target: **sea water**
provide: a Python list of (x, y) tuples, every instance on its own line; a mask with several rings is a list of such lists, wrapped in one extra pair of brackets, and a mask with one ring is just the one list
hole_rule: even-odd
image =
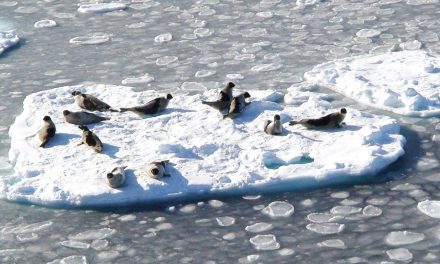
[[(21, 37), (21, 45), (0, 54), (0, 170), (4, 176), (12, 173), (7, 154), (10, 146), (8, 128), (21, 111), (24, 97), (33, 92), (68, 85), (87, 83), (121, 84), (125, 81), (140, 90), (152, 89), (164, 92), (198, 93), (205, 87), (216, 90), (227, 80), (235, 80), (241, 88), (263, 89), (273, 88), (283, 92), (290, 86), (303, 80), (303, 74), (317, 64), (349, 56), (388, 51), (397, 45), (406, 49), (424, 49), (435, 53), (440, 50), (438, 34), (438, 0), (304, 1), (264, 0), (259, 2), (214, 0), (198, 1), (131, 1), (127, 9), (103, 13), (81, 13), (77, 2), (63, 0), (0, 1), (0, 31), (13, 30)], [(407, 138), (406, 155), (386, 170), (374, 177), (344, 186), (298, 192), (215, 198), (202, 201), (188, 201), (182, 204), (158, 204), (152, 207), (94, 211), (53, 209), (0, 201), (0, 263), (241, 263), (293, 262), (318, 263), (354, 263), (398, 261), (434, 263), (439, 262), (440, 226), (437, 219), (429, 216), (418, 209), (419, 201), (439, 199), (439, 119), (405, 117), (369, 108), (323, 88), (318, 88), (321, 93), (332, 94), (334, 107), (348, 106), (399, 119), (402, 134)]]

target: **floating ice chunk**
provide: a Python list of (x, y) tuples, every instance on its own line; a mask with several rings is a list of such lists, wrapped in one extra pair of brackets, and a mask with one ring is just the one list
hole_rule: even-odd
[(100, 260), (104, 261), (108, 261), (116, 258), (121, 254), (117, 251), (115, 250), (111, 250), (109, 251), (102, 251), (97, 254), (97, 258)]
[(172, 63), (177, 61), (178, 59), (178, 57), (174, 56), (165, 56), (158, 58), (156, 61), (156, 65), (160, 66), (164, 66)]
[(268, 231), (272, 229), (273, 227), (273, 225), (269, 223), (261, 222), (260, 223), (256, 223), (252, 225), (248, 226), (246, 226), (245, 230), (252, 233), (258, 233)]
[(307, 219), (312, 222), (317, 223), (324, 223), (334, 221), (338, 219), (340, 219), (340, 217), (334, 215), (329, 213), (312, 213), (308, 215), (307, 214)]
[(326, 240), (319, 243), (318, 242), (318, 246), (324, 247), (337, 248), (342, 249), (346, 248), (344, 241), (343, 241), (339, 239), (329, 239), (331, 240)]
[(433, 116), (440, 115), (440, 102), (438, 98), (438, 88), (440, 84), (440, 58), (421, 50), (405, 51), (388, 53), (376, 55), (369, 55), (342, 59), (318, 65), (304, 75), (306, 80), (314, 84), (325, 86), (367, 105), (394, 112), (399, 114), (413, 116)]
[(413, 255), (408, 249), (404, 248), (397, 248), (395, 249), (391, 249), (386, 251), (387, 254), (391, 260), (404, 261), (408, 261), (412, 259), (413, 257)]
[(36, 22), (34, 25), (35, 28), (48, 28), (57, 26), (57, 24), (54, 20), (44, 19), (46, 20), (41, 20)]
[(321, 234), (336, 234), (341, 232), (345, 229), (345, 225), (344, 224), (334, 223), (311, 223), (306, 226), (307, 229), (314, 232)]
[(213, 70), (200, 70), (195, 73), (195, 77), (200, 78), (208, 77), (213, 75), (217, 72)]
[(421, 42), (417, 40), (415, 40), (406, 42), (400, 44), (400, 47), (404, 50), (418, 50), (422, 48), (422, 44)]
[(418, 171), (427, 171), (436, 168), (440, 166), (440, 162), (436, 159), (427, 157), (423, 157), (417, 162), (416, 167)]
[(48, 264), (87, 264), (88, 262), (86, 257), (81, 255), (71, 255), (73, 256), (69, 256), (62, 259), (57, 259), (51, 262), (46, 263)]
[(219, 208), (223, 206), (225, 204), (221, 201), (217, 200), (211, 200), (207, 203), (212, 207), (215, 208)]
[(229, 233), (225, 234), (222, 238), (225, 240), (232, 240), (236, 238), (236, 237), (235, 233)]
[(1, 32), (0, 30), (0, 54), (1, 54), (7, 49), (11, 48), (19, 43), (20, 40), (18, 36), (13, 32)]
[(66, 247), (74, 248), (79, 249), (86, 249), (90, 247), (90, 244), (78, 241), (72, 240), (68, 240), (66, 241), (62, 241), (60, 244)]
[(127, 214), (129, 215), (124, 215), (119, 217), (119, 219), (118, 217), (119, 221), (123, 222), (127, 222), (136, 220), (136, 215), (132, 214)]
[(154, 80), (154, 77), (149, 74), (150, 73), (145, 73), (144, 75), (137, 77), (128, 77), (123, 80), (122, 81), (121, 83), (125, 85), (138, 84), (148, 83)]
[(181, 208), (180, 209), (179, 211), (183, 213), (191, 213), (195, 211), (196, 207), (194, 204), (188, 204), (186, 205)]
[(345, 191), (340, 191), (342, 192), (335, 192), (330, 195), (333, 198), (344, 199), (349, 197), (349, 193)]
[(282, 248), (284, 249), (280, 249), (278, 252), (279, 255), (284, 256), (289, 256), (294, 254), (296, 252), (292, 249), (288, 248)]
[(358, 213), (362, 211), (362, 208), (355, 207), (351, 206), (335, 206), (330, 210), (332, 214), (337, 215), (347, 215), (354, 214)]
[(69, 40), (69, 43), (73, 44), (82, 45), (96, 45), (105, 43), (109, 41), (110, 41), (110, 36), (105, 34), (99, 35), (101, 34), (94, 34), (92, 35), (75, 37)]
[(228, 74), (225, 76), (229, 79), (234, 80), (239, 80), (244, 79), (244, 76), (241, 74)]
[(156, 228), (158, 230), (169, 230), (173, 228), (173, 225), (170, 223), (161, 223), (157, 225)]
[(106, 248), (108, 246), (109, 242), (106, 240), (102, 239), (98, 239), (91, 242), (90, 247), (96, 250), (102, 250)]
[(380, 216), (382, 214), (382, 210), (379, 208), (372, 205), (367, 205), (369, 206), (364, 207), (362, 211), (364, 216), (371, 217)]
[(101, 228), (103, 229), (85, 231), (77, 234), (75, 235), (70, 235), (69, 238), (71, 240), (92, 240), (103, 239), (112, 236), (116, 231), (115, 229), (107, 228)]
[(417, 206), (418, 210), (423, 213), (433, 218), (440, 218), (440, 201), (436, 201), (426, 200), (425, 201), (419, 202)]
[(381, 33), (381, 31), (374, 29), (361, 29), (355, 34), (359, 37), (366, 38), (370, 38), (379, 36)]
[(309, 6), (314, 5), (322, 1), (323, 0), (297, 0), (296, 3), (296, 5), (301, 6)]
[(260, 64), (262, 65), (257, 65), (251, 68), (252, 71), (261, 72), (265, 72), (277, 70), (281, 68), (283, 66), (279, 64)]
[(119, 10), (123, 10), (127, 8), (127, 5), (123, 3), (93, 3), (91, 4), (83, 4), (79, 6), (78, 11), (78, 12), (83, 13), (102, 13), (115, 11)]
[(392, 246), (396, 246), (405, 245), (416, 243), (423, 240), (425, 237), (425, 235), (421, 233), (412, 232), (408, 231), (393, 231), (388, 234), (385, 238), (385, 242), (388, 244)]
[(257, 195), (253, 196), (249, 195), (247, 196), (243, 196), (242, 198), (246, 200), (256, 200), (261, 198), (261, 195)]
[(19, 234), (24, 234), (28, 233), (39, 232), (47, 229), (53, 225), (53, 221), (42, 221), (44, 222), (39, 222), (27, 225), (15, 227), (6, 227), (2, 229), (1, 230), (2, 233), (6, 233), (6, 234), (10, 233)]
[(271, 203), (266, 207), (262, 210), (262, 213), (274, 218), (283, 217), (290, 217), (294, 212), (294, 206), (284, 201), (276, 201)]
[(154, 38), (154, 41), (158, 43), (168, 42), (172, 40), (172, 34), (170, 33), (164, 33), (159, 35)]
[(218, 217), (216, 218), (217, 222), (220, 226), (230, 226), (234, 224), (235, 224), (235, 218), (227, 216), (223, 217)]
[(23, 234), (18, 234), (17, 237), (18, 240), (24, 242), (37, 240), (39, 238), (38, 234), (34, 233), (25, 233)]
[(245, 257), (241, 258), (240, 258), (238, 262), (241, 263), (251, 263), (256, 262), (259, 258), (261, 256), (254, 254), (253, 255), (249, 255)]
[(431, 4), (435, 4), (439, 3), (439, 0), (407, 0), (407, 2), (405, 2), (409, 5), (418, 5)]
[(258, 250), (275, 250), (280, 248), (280, 244), (277, 241), (275, 236), (271, 234), (267, 235), (257, 235), (251, 238), (250, 239), (250, 243)]

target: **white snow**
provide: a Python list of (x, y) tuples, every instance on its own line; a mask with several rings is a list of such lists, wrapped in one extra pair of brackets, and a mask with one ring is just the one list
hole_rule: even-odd
[(1, 54), (7, 49), (11, 48), (19, 43), (20, 39), (19, 38), (14, 32), (10, 31), (6, 32), (1, 32), (0, 30), (0, 54)]
[(127, 8), (127, 4), (121, 3), (93, 3), (91, 4), (83, 4), (79, 6), (78, 11), (78, 12), (83, 13), (102, 13), (115, 11), (119, 10), (123, 10)]
[(415, 116), (440, 116), (440, 58), (421, 50), (411, 51), (392, 52), (378, 55), (368, 55), (341, 59), (318, 65), (304, 75), (305, 79), (314, 84), (325, 86), (367, 105), (404, 115)]
[[(14, 167), (14, 174), (0, 178), (0, 197), (50, 206), (115, 206), (138, 203), (150, 203), (160, 200), (169, 200), (221, 194), (243, 195), (251, 191), (281, 190), (311, 186), (317, 187), (376, 173), (393, 162), (404, 153), (402, 146), (406, 140), (399, 134), (399, 125), (391, 118), (348, 109), (345, 128), (320, 131), (287, 126), (288, 120), (317, 116), (335, 111), (328, 103), (312, 98), (300, 106), (281, 105), (267, 100), (279, 101), (283, 95), (272, 90), (250, 91), (252, 102), (241, 116), (234, 120), (222, 120), (222, 115), (217, 111), (199, 102), (217, 98), (218, 90), (209, 90), (192, 96), (175, 94), (166, 111), (155, 116), (139, 116), (133, 113), (100, 113), (112, 119), (89, 127), (104, 143), (104, 154), (97, 154), (85, 146), (76, 146), (80, 141), (81, 132), (78, 127), (64, 122), (62, 115), (64, 109), (79, 111), (70, 93), (75, 89), (94, 95), (116, 108), (142, 104), (162, 94), (153, 91), (135, 92), (131, 87), (101, 85), (63, 87), (31, 94), (24, 99), (24, 112), (17, 117), (9, 132), (11, 139), (10, 160)], [(57, 126), (57, 135), (44, 149), (38, 147), (38, 133), (44, 115), (50, 115)], [(159, 181), (145, 177), (145, 166), (151, 161), (169, 159), (171, 163), (168, 169), (172, 176)], [(110, 188), (106, 182), (105, 174), (120, 164), (127, 166), (127, 184), (121, 189)], [(273, 118), (274, 113), (280, 113), (286, 132), (281, 136), (269, 136), (260, 129), (264, 120)], [(293, 206), (281, 204), (281, 210), (270, 204), (265, 213), (290, 216), (293, 212)], [(212, 200), (208, 203), (215, 208), (223, 205), (221, 201)]]

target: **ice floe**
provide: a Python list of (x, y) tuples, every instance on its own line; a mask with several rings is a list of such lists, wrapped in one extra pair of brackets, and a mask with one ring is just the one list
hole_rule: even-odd
[(110, 36), (106, 34), (93, 34), (91, 35), (75, 37), (69, 40), (69, 43), (73, 44), (82, 45), (93, 45), (102, 44), (107, 42), (110, 41)]
[(420, 202), (419, 202), (417, 207), (419, 211), (433, 218), (440, 218), (440, 201), (437, 201), (428, 200)]
[(423, 240), (425, 238), (425, 234), (408, 231), (393, 231), (388, 234), (385, 238), (385, 242), (390, 245), (393, 246), (406, 245), (416, 243)]
[(369, 55), (342, 59), (318, 65), (304, 75), (307, 81), (330, 88), (367, 105), (404, 115), (417, 116), (440, 116), (440, 58), (421, 50), (413, 51), (392, 52), (378, 55)]
[(91, 4), (83, 4), (79, 6), (78, 11), (78, 12), (83, 13), (102, 13), (115, 11), (119, 10), (123, 10), (127, 8), (127, 4), (121, 3), (93, 3)]
[(0, 54), (1, 54), (6, 50), (18, 44), (20, 40), (18, 36), (13, 32), (0, 32)]
[[(278, 136), (265, 135), (261, 127), (264, 120), (273, 118), (274, 113), (280, 113), (283, 123), (302, 117), (318, 116), (334, 111), (328, 103), (312, 98), (300, 106), (283, 105), (272, 102), (282, 99), (283, 95), (272, 90), (250, 91), (252, 102), (241, 116), (233, 120), (222, 120), (222, 115), (217, 111), (199, 102), (216, 98), (218, 91), (210, 90), (194, 95), (175, 95), (165, 113), (152, 116), (141, 116), (131, 113), (101, 113), (112, 119), (89, 127), (104, 143), (104, 154), (97, 154), (82, 146), (77, 146), (81, 135), (78, 127), (64, 122), (62, 115), (64, 109), (79, 110), (70, 92), (77, 90), (92, 94), (114, 107), (124, 107), (144, 103), (162, 94), (154, 91), (135, 92), (131, 87), (104, 85), (62, 87), (31, 94), (25, 98), (23, 113), (17, 117), (9, 132), (11, 139), (10, 160), (14, 166), (15, 174), (0, 178), (0, 196), (12, 200), (29, 202), (51, 206), (114, 206), (211, 195), (216, 193), (242, 195), (249, 191), (269, 191), (291, 189), (300, 189), (304, 186), (323, 186), (338, 181), (349, 181), (358, 177), (376, 173), (393, 162), (404, 153), (402, 146), (406, 140), (399, 134), (399, 127), (396, 121), (390, 118), (349, 109), (345, 128), (322, 131), (310, 130), (299, 127), (289, 127), (285, 124), (285, 134)], [(38, 148), (38, 132), (44, 115), (50, 115), (57, 126), (57, 134), (46, 148)], [(171, 162), (169, 169), (171, 177), (158, 181), (145, 176), (145, 166), (149, 162), (168, 158)], [(105, 175), (111, 169), (122, 164), (128, 166), (126, 186), (119, 189), (111, 189), (106, 183)], [(293, 212), (293, 206), (286, 202), (277, 201), (268, 205), (262, 212), (274, 217), (290, 216)], [(209, 206), (220, 207), (224, 202), (210, 199)], [(181, 211), (194, 211), (193, 207)]]
[(254, 246), (256, 250), (273, 250), (278, 249), (280, 248), (280, 244), (278, 243), (276, 238), (274, 235), (270, 234), (266, 235), (257, 235), (253, 237), (250, 239), (250, 243)]
[(46, 19), (38, 21), (34, 24), (35, 29), (36, 28), (48, 28), (57, 26), (57, 23), (53, 20)]

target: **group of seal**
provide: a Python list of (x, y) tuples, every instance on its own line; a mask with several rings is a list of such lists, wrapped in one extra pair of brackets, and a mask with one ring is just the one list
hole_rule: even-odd
[[(143, 105), (125, 108), (121, 108), (119, 111), (92, 95), (79, 92), (74, 90), (71, 94), (75, 97), (75, 101), (78, 106), (84, 110), (106, 112), (104, 111), (119, 112), (131, 111), (140, 114), (145, 114), (150, 115), (162, 112), (167, 108), (169, 102), (173, 97), (170, 93), (163, 97), (159, 97), (152, 100)], [(219, 92), (218, 100), (212, 101), (202, 101), (202, 103), (220, 111), (226, 111), (222, 119), (229, 118), (233, 119), (241, 115), (250, 103), (245, 100), (251, 96), (248, 92), (244, 92), (237, 95), (233, 96), (234, 83), (228, 82), (224, 88)], [(64, 109), (63, 115), (66, 122), (76, 125), (83, 131), (80, 145), (84, 144), (92, 148), (95, 152), (100, 153), (103, 151), (103, 145), (99, 137), (88, 128), (87, 125), (111, 119), (85, 111), (73, 112)], [(341, 128), (347, 111), (344, 107), (338, 112), (332, 113), (322, 117), (314, 119), (302, 119), (298, 121), (290, 121), (288, 125), (292, 126), (298, 124), (302, 125), (309, 129), (332, 128)], [(166, 169), (169, 162), (167, 159), (162, 161), (155, 161), (148, 164), (146, 170), (147, 177), (158, 179), (171, 176)], [(54, 123), (49, 116), (45, 116), (43, 126), (39, 131), (40, 147), (44, 147), (56, 133), (56, 128)], [(125, 172), (126, 166), (115, 167), (110, 173), (107, 173), (107, 180), (110, 187), (117, 188), (121, 187), (125, 181)], [(280, 114), (275, 114), (273, 120), (265, 120), (263, 130), (267, 134), (274, 135), (279, 135), (283, 133), (283, 128)]]
[[(127, 108), (120, 108), (120, 111), (116, 110), (106, 103), (92, 95), (83, 93), (79, 91), (74, 91), (70, 94), (74, 96), (76, 104), (82, 109), (90, 111), (96, 111), (103, 112), (107, 111), (116, 112), (132, 111), (139, 114), (147, 114), (151, 115), (164, 111), (173, 97), (170, 93), (163, 97), (158, 97), (148, 102), (144, 105)], [(84, 111), (74, 112), (67, 110), (63, 111), (64, 120), (68, 123), (76, 125), (82, 130), (82, 136), (81, 141), (77, 146), (85, 144), (90, 147), (97, 153), (103, 152), (103, 144), (99, 137), (88, 128), (87, 125), (101, 122), (102, 121), (110, 120), (110, 118)], [(39, 131), (40, 147), (45, 147), (48, 142), (56, 135), (56, 126), (49, 116), (43, 118), (43, 125)], [(169, 161), (160, 161), (158, 162), (152, 162), (147, 165), (147, 176), (155, 179), (170, 176), (166, 171), (166, 166)], [(121, 187), (125, 181), (125, 172), (126, 166), (115, 167), (110, 173), (107, 173), (107, 180), (110, 187), (117, 188)]]

